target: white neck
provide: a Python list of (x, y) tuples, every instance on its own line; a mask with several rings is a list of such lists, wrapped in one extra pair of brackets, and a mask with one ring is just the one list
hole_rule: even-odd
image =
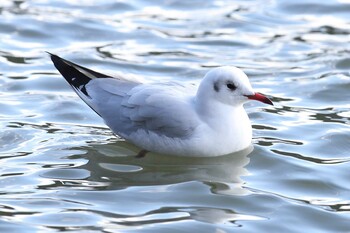
[(224, 150), (230, 151), (243, 149), (248, 146), (251, 142), (252, 134), (252, 130), (250, 121), (242, 104), (234, 106), (229, 105), (218, 102), (218, 101), (206, 99), (206, 100), (196, 98), (196, 109), (198, 114), (201, 118), (212, 130), (212, 132), (217, 140), (216, 142), (217, 146), (221, 145), (227, 148), (221, 148)]
[(202, 98), (201, 96), (197, 96), (194, 100), (195, 107), (198, 114), (202, 120), (209, 124), (214, 123), (222, 125), (222, 124), (230, 122), (230, 126), (233, 123), (239, 123), (239, 119), (246, 118), (248, 117), (243, 107), (243, 104), (231, 105), (226, 104), (210, 98)]

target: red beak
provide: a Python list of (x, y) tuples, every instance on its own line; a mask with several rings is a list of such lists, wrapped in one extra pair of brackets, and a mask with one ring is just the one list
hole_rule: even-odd
[(256, 100), (267, 104), (273, 105), (272, 101), (268, 98), (262, 94), (258, 93), (253, 94), (255, 95), (247, 95), (245, 96), (249, 98), (248, 99)]

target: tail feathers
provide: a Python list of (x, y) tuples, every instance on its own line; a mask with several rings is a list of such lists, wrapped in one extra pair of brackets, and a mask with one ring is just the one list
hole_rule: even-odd
[(98, 78), (110, 78), (112, 77), (89, 69), (78, 65), (74, 63), (64, 59), (56, 55), (52, 54), (48, 52), (48, 53), (51, 57), (51, 59), (57, 69), (71, 86), (75, 89), (78, 89), (86, 95), (89, 96), (87, 92), (86, 91), (85, 86), (91, 79)]

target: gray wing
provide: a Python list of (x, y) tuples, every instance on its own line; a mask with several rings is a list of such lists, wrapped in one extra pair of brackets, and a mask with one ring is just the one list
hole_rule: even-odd
[[(56, 55), (49, 53), (49, 54), (54, 65), (73, 89), (84, 102), (98, 114), (101, 116), (101, 110), (103, 110), (103, 102), (110, 97), (111, 93), (114, 95), (119, 96), (120, 100), (130, 89), (140, 84), (140, 83), (133, 81), (127, 80), (120, 76), (114, 77), (97, 72), (64, 59)], [(95, 91), (100, 91), (100, 94), (96, 95)]]
[(199, 125), (199, 120), (190, 100), (188, 93), (189, 89), (175, 83), (170, 83), (154, 85), (150, 84), (142, 84), (138, 82), (128, 80), (122, 77), (112, 77), (89, 69), (76, 64), (52, 54), (50, 54), (53, 62), (55, 66), (83, 101), (104, 119), (105, 123), (117, 134), (127, 139), (131, 134), (141, 131), (145, 133), (153, 132), (161, 136), (182, 138), (191, 135), (196, 127)]
[(184, 88), (178, 85), (169, 83), (164, 85), (141, 85), (134, 88), (124, 97), (121, 103), (121, 113), (122, 133), (127, 135), (142, 129), (146, 132), (154, 132), (160, 136), (184, 138), (190, 136), (199, 124), (199, 119), (192, 105), (191, 97), (186, 93)]

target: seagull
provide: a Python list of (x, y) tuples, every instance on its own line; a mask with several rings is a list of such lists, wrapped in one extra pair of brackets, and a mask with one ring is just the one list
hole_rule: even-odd
[(273, 105), (272, 101), (262, 94), (254, 92), (246, 74), (239, 68), (231, 66), (225, 66), (212, 69), (208, 72), (197, 87), (192, 89), (178, 82), (145, 83), (132, 80), (120, 75), (114, 77), (94, 71), (64, 59), (56, 55), (49, 53), (53, 64), (81, 99), (104, 120), (105, 124), (116, 134), (142, 149), (137, 156), (142, 157), (149, 152), (168, 155), (202, 157), (214, 157), (228, 154), (242, 150), (250, 146), (252, 142), (252, 129), (251, 124), (243, 104), (249, 100), (256, 100), (266, 104)]

